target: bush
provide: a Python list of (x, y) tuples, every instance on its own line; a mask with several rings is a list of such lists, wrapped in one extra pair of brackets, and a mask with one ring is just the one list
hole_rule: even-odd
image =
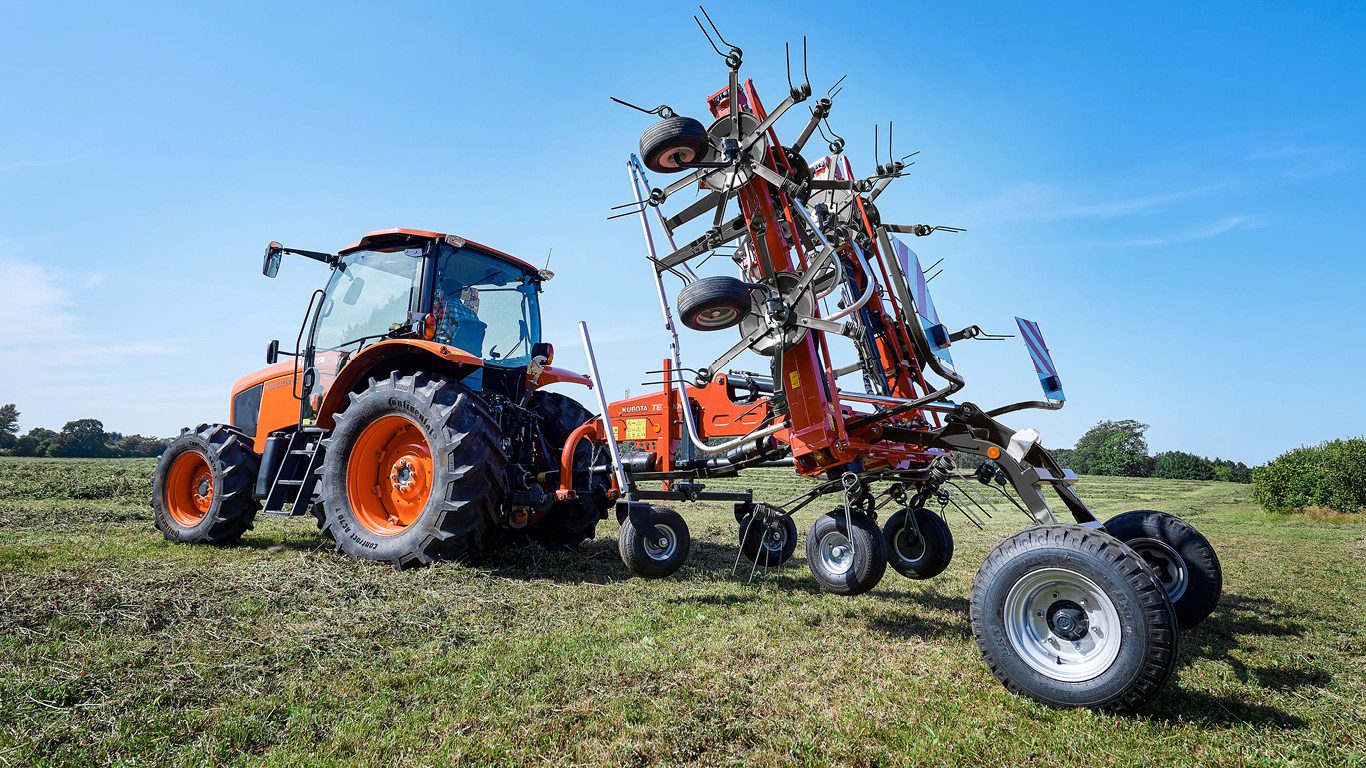
[(1366, 439), (1354, 439), (1333, 441), (1323, 446), (1324, 479), (1327, 490), (1325, 506), (1340, 512), (1351, 513), (1366, 511)]
[(1366, 512), (1366, 439), (1336, 440), (1316, 446), (1301, 447), (1283, 454), (1264, 466), (1252, 470), (1252, 497), (1267, 510), (1275, 512), (1299, 512), (1309, 507), (1324, 507), (1343, 513)]
[[(1217, 477), (1214, 465), (1208, 460), (1202, 457), (1182, 451), (1168, 451), (1157, 455), (1153, 472), (1153, 477), (1172, 479), (1205, 480), (1222, 479)], [(1227, 475), (1230, 479), (1232, 475), (1230, 470)]]

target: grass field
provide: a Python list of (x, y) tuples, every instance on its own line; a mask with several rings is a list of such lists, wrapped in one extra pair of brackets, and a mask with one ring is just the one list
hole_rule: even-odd
[[(1247, 485), (1087, 477), (1077, 490), (1106, 516), (1132, 508), (1161, 508), (1193, 520), (1221, 552), (1226, 581), (1223, 604), (1204, 625), (1183, 637), (1179, 668), (1161, 697), (1132, 718), (1053, 711), (1008, 694), (988, 672), (968, 631), (970, 581), (989, 546), (1026, 523), (1020, 514), (998, 515), (983, 533), (951, 514), (958, 549), (951, 569), (932, 582), (910, 582), (891, 572), (873, 593), (849, 600), (820, 593), (799, 555), (787, 568), (747, 582), (731, 575), (736, 530), (728, 507), (696, 505), (684, 509), (695, 535), (692, 558), (677, 577), (653, 583), (630, 577), (617, 558), (614, 521), (580, 552), (563, 554), (528, 548), (461, 565), (406, 572), (342, 559), (323, 548), (310, 519), (261, 519), (239, 548), (219, 549), (169, 545), (152, 528), (145, 495), (152, 461), (0, 460), (0, 765), (139, 764), (667, 765), (1362, 765), (1366, 758), (1366, 525), (1268, 516), (1250, 504)], [(776, 469), (751, 476), (750, 484), (772, 500), (797, 482)], [(815, 510), (797, 516), (803, 532)]]

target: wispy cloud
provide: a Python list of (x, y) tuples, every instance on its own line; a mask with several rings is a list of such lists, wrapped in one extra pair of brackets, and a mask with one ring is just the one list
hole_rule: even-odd
[(991, 198), (971, 207), (966, 216), (980, 226), (983, 222), (999, 224), (1029, 221), (1046, 222), (1086, 219), (1114, 219), (1143, 214), (1163, 209), (1183, 201), (1208, 195), (1226, 188), (1228, 184), (1214, 184), (1140, 195), (1109, 195), (1093, 190), (1069, 190), (1054, 184), (1034, 182), (1023, 182), (1009, 187)]
[(1133, 238), (1115, 243), (1115, 245), (1126, 247), (1163, 247), (1209, 239), (1235, 230), (1260, 226), (1256, 219), (1246, 216), (1229, 216), (1198, 227), (1156, 237)]
[(77, 302), (72, 297), (71, 286), (90, 287), (101, 282), (103, 278), (90, 283), (88, 278), (76, 279), (53, 271), (41, 265), (0, 255), (0, 348), (9, 362), (25, 370), (48, 370), (89, 364), (93, 361), (131, 356), (163, 354), (174, 350), (162, 343), (131, 340), (110, 340), (102, 338), (97, 330), (90, 329), (76, 313)]
[(1310, 146), (1298, 144), (1284, 144), (1257, 148), (1247, 154), (1246, 159), (1253, 162), (1276, 163), (1280, 165), (1285, 176), (1293, 178), (1315, 178), (1335, 174), (1351, 167), (1351, 153), (1344, 148), (1329, 146)]
[(88, 149), (84, 149), (63, 155), (43, 157), (41, 156), (6, 159), (0, 156), (0, 173), (5, 173), (23, 170), (75, 163), (88, 157), (93, 153)]

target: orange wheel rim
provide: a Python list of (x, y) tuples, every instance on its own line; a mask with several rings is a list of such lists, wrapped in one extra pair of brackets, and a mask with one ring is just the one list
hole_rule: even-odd
[(426, 506), (431, 493), (433, 478), (433, 462), (430, 448), (422, 431), (415, 423), (402, 416), (390, 415), (381, 417), (365, 427), (358, 437), (348, 459), (346, 474), (348, 500), (358, 522), (371, 532), (388, 536), (401, 533), (418, 520)]
[(176, 457), (169, 470), (165, 491), (166, 509), (174, 521), (183, 526), (190, 527), (198, 525), (209, 511), (213, 503), (214, 489), (212, 472), (206, 457), (195, 451), (188, 451)]

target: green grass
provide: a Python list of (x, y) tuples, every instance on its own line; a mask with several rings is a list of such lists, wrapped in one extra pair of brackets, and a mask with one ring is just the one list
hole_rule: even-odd
[[(1050, 710), (1006, 693), (983, 665), (966, 623), (970, 581), (989, 547), (1027, 522), (1017, 513), (997, 515), (983, 532), (950, 514), (958, 548), (954, 564), (939, 578), (920, 584), (890, 573), (874, 592), (851, 600), (820, 593), (799, 555), (786, 569), (753, 579), (731, 577), (735, 523), (725, 505), (683, 507), (695, 534), (693, 557), (677, 577), (653, 583), (630, 577), (617, 558), (614, 522), (580, 552), (561, 554), (528, 547), (464, 565), (405, 572), (339, 558), (322, 547), (310, 519), (262, 519), (239, 547), (224, 549), (169, 545), (153, 530), (145, 497), (151, 461), (69, 462), (0, 460), (0, 765), (116, 764), (639, 765), (1366, 765), (1366, 616), (1366, 526), (1267, 515), (1250, 503), (1245, 485), (1087, 477), (1077, 490), (1105, 516), (1132, 508), (1164, 508), (1194, 521), (1219, 549), (1227, 577), (1223, 604), (1204, 625), (1183, 637), (1180, 667), (1160, 697), (1132, 718)], [(798, 485), (789, 472), (765, 471), (746, 478), (767, 499), (780, 499)], [(816, 512), (798, 514), (803, 530)]]

